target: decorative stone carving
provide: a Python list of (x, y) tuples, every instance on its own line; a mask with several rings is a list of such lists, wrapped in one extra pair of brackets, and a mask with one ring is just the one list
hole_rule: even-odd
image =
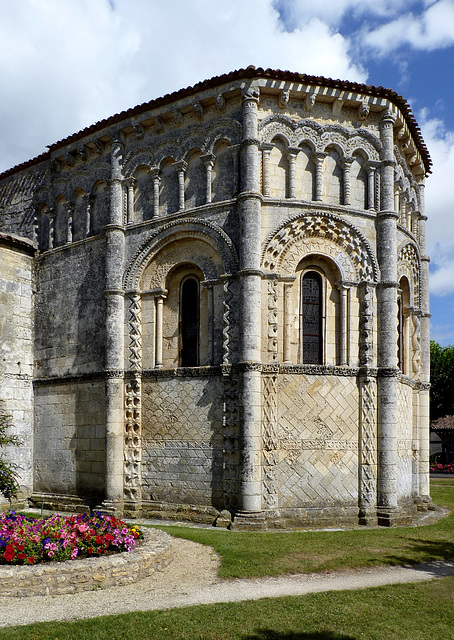
[(370, 366), (373, 361), (373, 320), (374, 316), (373, 299), (374, 289), (367, 282), (362, 282), (359, 287), (360, 301), (359, 336), (359, 362), (361, 366)]
[(420, 295), (419, 291), (420, 273), (420, 260), (419, 253), (414, 244), (410, 243), (406, 243), (400, 250), (398, 256), (398, 275), (399, 279), (403, 275), (409, 276), (409, 280), (411, 283), (411, 292), (413, 295), (413, 305), (415, 308), (419, 308), (419, 301)]
[(135, 502), (140, 501), (141, 497), (141, 431), (141, 383), (139, 378), (135, 378), (126, 382), (125, 405), (125, 424), (124, 447), (124, 496), (126, 500), (130, 500)]
[(268, 354), (272, 360), (277, 360), (278, 350), (278, 281), (276, 277), (272, 279), (268, 280)]
[(225, 508), (234, 511), (238, 506), (238, 500), (240, 489), (240, 479), (239, 475), (240, 463), (240, 448), (239, 444), (240, 426), (239, 397), (239, 380), (237, 374), (226, 370), (223, 376), (224, 386), (223, 413), (223, 454), (224, 458), (223, 477), (223, 485)]
[[(297, 216), (282, 224), (265, 243), (265, 247), (262, 254), (262, 264), (264, 269), (287, 275), (292, 275), (301, 257), (307, 252), (306, 245), (315, 238), (323, 239), (330, 243), (334, 243), (338, 248), (338, 256), (345, 266), (343, 270), (340, 265), (343, 280), (359, 280), (378, 281), (378, 265), (370, 247), (361, 232), (337, 216), (320, 213)], [(345, 268), (348, 264), (352, 265), (347, 273)], [(352, 271), (352, 266), (354, 270), (354, 278)]]
[(262, 392), (263, 396), (262, 411), (262, 477), (263, 499), (264, 505), (266, 509), (278, 509), (278, 495), (277, 468), (279, 452), (279, 446), (277, 434), (277, 375), (262, 375)]
[(140, 294), (134, 293), (129, 295), (129, 318), (128, 322), (129, 328), (129, 366), (131, 370), (139, 371), (141, 368), (141, 299)]

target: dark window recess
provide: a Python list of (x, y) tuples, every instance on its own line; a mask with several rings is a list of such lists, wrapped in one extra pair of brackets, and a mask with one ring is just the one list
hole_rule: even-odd
[(304, 275), (302, 289), (302, 303), (303, 363), (308, 364), (322, 364), (322, 281), (320, 275), (314, 272), (309, 272)]
[(186, 278), (181, 285), (180, 300), (180, 366), (198, 366), (198, 356), (199, 346), (198, 342), (199, 330), (199, 282), (194, 278)]

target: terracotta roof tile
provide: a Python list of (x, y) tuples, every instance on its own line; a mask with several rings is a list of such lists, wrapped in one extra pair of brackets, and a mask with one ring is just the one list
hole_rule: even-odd
[(123, 120), (136, 116), (151, 109), (161, 107), (204, 90), (237, 80), (245, 79), (264, 78), (343, 89), (377, 97), (385, 98), (397, 106), (404, 116), (422, 158), (426, 173), (431, 173), (432, 161), (415, 118), (407, 101), (393, 90), (379, 86), (367, 85), (359, 83), (298, 73), (287, 70), (283, 71), (251, 66), (241, 69), (207, 79), (190, 86), (141, 104), (97, 122), (49, 146), (48, 151), (26, 162), (20, 164), (0, 174), (0, 180), (10, 175), (49, 158), (51, 153), (63, 147), (106, 127), (119, 123)]

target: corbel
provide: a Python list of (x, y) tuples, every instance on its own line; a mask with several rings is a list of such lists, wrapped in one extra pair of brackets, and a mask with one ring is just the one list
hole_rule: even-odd
[(203, 108), (200, 102), (201, 101), (195, 100), (192, 105), (193, 110), (198, 119), (202, 119), (203, 115)]
[(283, 109), (286, 108), (289, 102), (290, 96), (290, 90), (284, 90), (280, 92), (278, 102), (279, 108)]
[(365, 102), (363, 102), (359, 105), (358, 110), (358, 116), (360, 120), (366, 120), (369, 115), (370, 111), (370, 107), (369, 103)]
[(332, 114), (336, 117), (340, 117), (344, 101), (339, 99), (335, 99), (332, 105)]

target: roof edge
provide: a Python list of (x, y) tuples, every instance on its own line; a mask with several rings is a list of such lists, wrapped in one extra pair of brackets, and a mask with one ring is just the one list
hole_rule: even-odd
[(25, 162), (15, 166), (0, 174), (0, 180), (4, 179), (17, 172), (44, 161), (50, 159), (51, 153), (63, 147), (104, 128), (117, 124), (130, 117), (136, 116), (151, 109), (161, 107), (204, 90), (212, 88), (235, 80), (248, 79), (275, 78), (281, 80), (349, 90), (359, 93), (387, 99), (401, 111), (405, 118), (423, 161), (426, 175), (432, 173), (432, 160), (423, 139), (421, 131), (408, 102), (394, 90), (380, 86), (369, 85), (343, 80), (303, 74), (297, 72), (258, 68), (251, 66), (233, 71), (201, 81), (192, 86), (187, 87), (165, 95), (120, 112), (97, 122), (49, 146), (47, 151)]

